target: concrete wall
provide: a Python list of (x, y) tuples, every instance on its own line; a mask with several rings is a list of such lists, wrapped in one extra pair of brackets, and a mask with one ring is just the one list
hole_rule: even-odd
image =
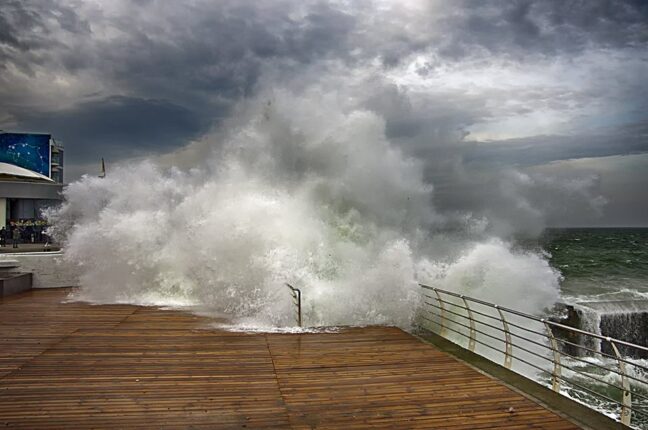
[(63, 189), (63, 185), (54, 183), (18, 182), (20, 181), (0, 181), (0, 195), (4, 198), (46, 199), (47, 200), (62, 200), (61, 194)]
[(21, 273), (19, 274), (7, 274), (0, 277), (0, 297), (3, 297), (23, 292), (28, 291), (32, 288), (32, 283), (33, 273)]
[(79, 286), (78, 273), (77, 269), (65, 263), (61, 252), (32, 252), (28, 253), (18, 253), (4, 254), (0, 256), (1, 259), (16, 260), (21, 264), (17, 270), (21, 272), (29, 272), (33, 274), (33, 288), (53, 288)]

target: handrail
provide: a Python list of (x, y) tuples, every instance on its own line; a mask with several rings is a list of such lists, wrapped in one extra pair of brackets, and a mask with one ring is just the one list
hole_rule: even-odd
[(302, 316), (301, 297), (301, 293), (300, 289), (294, 287), (288, 283), (284, 284), (291, 290), (291, 294), (293, 298), (293, 303), (296, 307), (296, 321), (299, 327), (302, 327)]
[[(426, 310), (433, 318), (421, 316), (422, 320), (432, 323), (441, 336), (446, 337), (448, 330), (468, 339), (468, 349), (474, 352), (476, 343), (482, 345), (503, 355), (503, 366), (510, 368), (514, 359), (550, 376), (550, 386), (556, 392), (561, 393), (561, 387), (570, 386), (603, 400), (612, 406), (620, 408), (619, 419), (624, 425), (630, 425), (633, 417), (640, 416), (648, 423), (648, 409), (645, 405), (646, 397), (645, 390), (648, 385), (648, 380), (641, 380), (642, 373), (648, 375), (648, 368), (638, 363), (633, 362), (621, 355), (618, 347), (621, 345), (643, 353), (648, 353), (648, 347), (586, 331), (478, 299), (422, 284), (418, 284), (424, 289), (433, 291), (435, 294), (423, 294), (431, 301), (423, 300)], [(551, 328), (556, 328), (609, 343), (614, 355), (570, 342), (555, 335)], [(620, 377), (620, 384), (601, 379), (599, 374), (591, 374), (577, 365), (567, 365), (561, 358), (563, 357), (612, 372)], [(573, 356), (559, 347), (567, 344), (582, 348), (590, 355), (596, 354), (607, 360), (597, 363), (591, 363)], [(504, 313), (537, 323), (541, 329), (535, 330), (521, 322), (515, 323), (506, 318)], [(608, 392), (598, 392), (596, 387), (584, 387), (582, 378), (575, 382), (573, 376), (584, 377), (588, 380), (607, 388)], [(477, 339), (477, 334), (503, 343), (504, 351)], [(492, 309), (493, 316), (469, 306), (469, 301)], [(531, 333), (532, 338), (527, 338), (511, 331), (509, 326)], [(620, 392), (620, 402), (609, 397), (609, 388)], [(480, 320), (481, 317), (499, 321), (500, 327)], [(627, 366), (632, 366), (641, 372), (630, 373)], [(633, 397), (644, 404), (632, 406)], [(457, 316), (468, 325), (448, 316), (448, 314)], [(613, 359), (617, 366), (609, 367), (605, 366)], [(538, 359), (545, 360), (547, 368), (538, 363)], [(453, 311), (452, 307), (462, 309), (461, 313)], [(449, 296), (460, 300), (445, 299), (443, 296)], [(561, 369), (565, 369), (572, 373), (564, 374)], [(520, 342), (526, 342), (528, 346), (522, 346)], [(527, 360), (534, 358), (535, 364)], [(642, 388), (641, 392), (637, 389), (638, 385)]]
[[(590, 335), (601, 340), (607, 341), (608, 337), (585, 331), (551, 321), (547, 321), (548, 324), (564, 329), (570, 330), (580, 334)], [(531, 319), (544, 324), (544, 319), (536, 316), (512, 309), (499, 306), (504, 311), (522, 317)], [(459, 298), (462, 298), (462, 295), (453, 292), (440, 289), (422, 284), (418, 284), (423, 288), (438, 292)], [(642, 346), (616, 339), (615, 338), (615, 343), (626, 346), (638, 349), (648, 353), (648, 347)], [(464, 296), (467, 300), (494, 308), (498, 305), (474, 298)]]
[[(599, 351), (557, 338), (551, 333), (547, 332), (545, 336), (551, 341), (552, 347), (530, 339), (525, 338), (511, 331), (511, 335), (524, 341), (556, 353), (556, 351), (562, 355), (593, 367), (612, 372), (621, 376), (624, 376), (621, 372), (612, 368), (608, 368), (593, 362), (587, 361), (562, 351), (558, 348), (557, 343), (561, 343), (571, 345), (617, 361), (619, 358)], [(499, 327), (477, 320), (473, 320), (473, 322), (503, 332), (503, 328)], [(508, 322), (509, 325), (534, 334), (540, 334), (540, 333), (510, 322)], [(483, 335), (500, 342), (505, 343), (505, 341), (487, 333), (479, 331)], [(466, 319), (470, 318), (460, 314), (446, 309), (445, 312)], [(625, 375), (628, 378), (643, 384), (647, 382), (630, 375)], [(447, 319), (455, 324), (466, 328), (470, 327), (455, 320), (448, 318)], [(471, 329), (471, 338), (469, 341), (469, 349), (473, 351), (470, 346), (470, 342), (474, 342), (474, 336)], [(440, 307), (424, 300), (424, 303), (438, 309)], [(476, 313), (491, 318), (498, 319), (480, 312), (473, 311)], [(648, 397), (640, 395), (638, 396), (648, 400)], [(459, 306), (453, 303), (445, 301), (446, 303)], [(553, 341), (556, 341), (556, 347), (553, 346)], [(464, 336), (469, 337), (462, 333), (458, 333)], [(504, 355), (507, 351), (501, 351)], [(587, 375), (589, 377), (596, 380), (597, 379)], [(518, 348), (525, 349), (518, 345)]]

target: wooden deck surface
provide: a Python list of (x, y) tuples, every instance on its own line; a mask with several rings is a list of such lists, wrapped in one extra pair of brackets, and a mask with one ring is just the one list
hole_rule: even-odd
[(344, 329), (334, 334), (251, 334), (227, 332), (209, 327), (209, 320), (180, 312), (124, 305), (96, 306), (79, 303), (62, 303), (68, 290), (39, 290), (0, 299), (0, 428), (49, 428), (70, 429), (93, 428), (246, 428), (353, 429), (357, 428), (512, 429), (574, 429), (578, 427), (397, 328), (374, 327)]

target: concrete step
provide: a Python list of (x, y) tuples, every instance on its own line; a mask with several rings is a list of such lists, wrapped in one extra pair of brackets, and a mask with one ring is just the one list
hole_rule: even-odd
[(0, 273), (0, 297), (5, 297), (10, 295), (32, 290), (32, 273)]
[(13, 259), (4, 258), (0, 259), (0, 270), (7, 269), (12, 269), (16, 268), (20, 266), (20, 262), (19, 261), (14, 259)]

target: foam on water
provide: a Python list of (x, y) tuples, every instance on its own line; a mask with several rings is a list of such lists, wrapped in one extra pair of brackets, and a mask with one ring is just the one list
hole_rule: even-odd
[(345, 106), (335, 97), (313, 98), (275, 89), (271, 103), (256, 101), (239, 110), (203, 164), (189, 171), (165, 170), (148, 161), (112, 168), (105, 179), (86, 177), (66, 187), (64, 206), (48, 214), (55, 235), (65, 241), (65, 259), (82, 270), (79, 299), (100, 303), (126, 303), (200, 307), (201, 311), (228, 315), (236, 326), (249, 329), (294, 326), (290, 297), (283, 283), (288, 282), (303, 290), (305, 323), (310, 326), (388, 324), (409, 328), (421, 302), (417, 281), (468, 294), (528, 312), (538, 312), (557, 300), (559, 276), (540, 253), (514, 251), (510, 243), (484, 235), (479, 221), (462, 214), (463, 231), (447, 233), (448, 218), (438, 214), (431, 204), (433, 187), (424, 181), (421, 162), (406, 156), (386, 138), (384, 120), (374, 112)]

